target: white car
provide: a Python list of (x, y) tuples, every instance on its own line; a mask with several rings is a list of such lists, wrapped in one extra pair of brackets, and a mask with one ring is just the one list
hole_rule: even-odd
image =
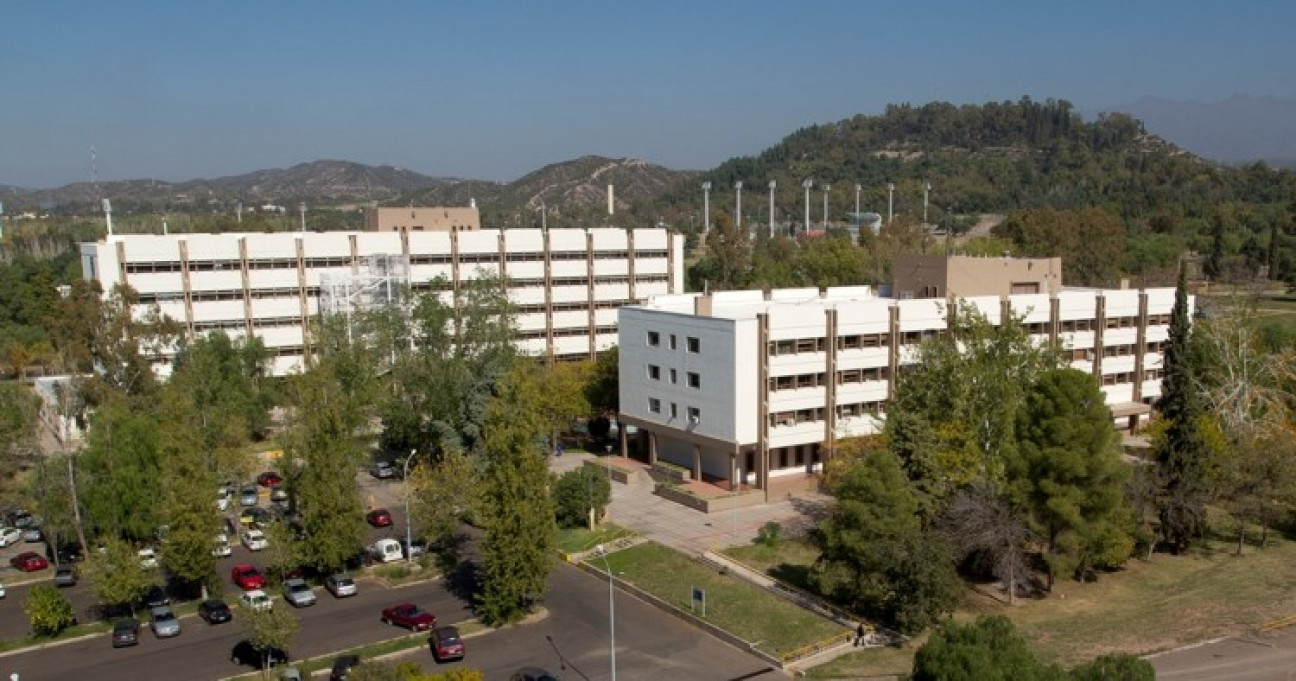
[(155, 551), (151, 548), (145, 548), (138, 551), (138, 556), (142, 567), (150, 569), (158, 567), (158, 557)]
[(263, 590), (258, 589), (243, 593), (239, 598), (239, 603), (244, 607), (254, 610), (270, 610), (273, 606), (273, 601), (267, 593)]
[(221, 488), (218, 493), (216, 504), (219, 510), (223, 512), (228, 510), (231, 504), (232, 494), (227, 488)]
[(242, 534), (241, 541), (246, 548), (251, 551), (257, 551), (264, 550), (269, 545), (264, 533), (260, 530), (254, 529), (249, 529)]
[(1, 582), (0, 585), (0, 598), (4, 598), (6, 595), (6, 591), (5, 587)]
[(214, 544), (212, 551), (212, 555), (216, 557), (229, 557), (233, 552), (227, 537), (222, 534), (215, 537)]
[(21, 539), (22, 533), (20, 529), (12, 527), (0, 528), (0, 547), (7, 547), (17, 542)]

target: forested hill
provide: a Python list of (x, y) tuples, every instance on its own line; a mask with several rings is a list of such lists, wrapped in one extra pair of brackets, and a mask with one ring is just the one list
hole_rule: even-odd
[(711, 180), (713, 205), (726, 211), (733, 201), (715, 201), (719, 194), (731, 194), (734, 181), (743, 181), (752, 198), (743, 209), (748, 219), (766, 222), (767, 202), (761, 200), (770, 179), (776, 181), (778, 220), (801, 222), (804, 209), (803, 181), (810, 177), (814, 183), (810, 204), (812, 221), (822, 220), (822, 185), (829, 184), (830, 220), (842, 220), (854, 207), (856, 183), (861, 185), (861, 210), (886, 213), (888, 183), (895, 183), (895, 213), (921, 216), (923, 183), (931, 183), (929, 221), (936, 223), (947, 213), (1008, 213), (1022, 208), (1108, 208), (1130, 223), (1165, 212), (1179, 219), (1205, 216), (1222, 202), (1266, 204), (1293, 200), (1296, 173), (1274, 171), (1262, 165), (1231, 169), (1202, 160), (1149, 133), (1139, 121), (1119, 112), (1086, 122), (1067, 101), (1021, 101), (955, 106), (941, 101), (920, 106), (892, 105), (880, 116), (859, 115), (839, 122), (802, 128), (758, 155), (732, 159), (679, 187), (650, 210), (676, 215), (696, 210), (700, 182)]

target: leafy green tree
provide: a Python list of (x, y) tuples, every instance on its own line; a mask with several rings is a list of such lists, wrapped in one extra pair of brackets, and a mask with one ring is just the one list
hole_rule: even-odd
[(251, 608), (240, 608), (237, 619), (241, 624), (244, 636), (255, 650), (262, 651), (262, 670), (266, 669), (268, 664), (267, 655), (269, 649), (288, 650), (299, 628), (298, 619), (286, 608), (279, 607), (262, 610)]
[(501, 387), (500, 395), (490, 404), (483, 443), (486, 466), (484, 485), (484, 519), (486, 535), (481, 545), (480, 588), (476, 596), (478, 612), (486, 622), (494, 624), (517, 621), (545, 593), (547, 576), (552, 569), (551, 554), (556, 542), (553, 502), (547, 489), (550, 481), (545, 453), (537, 446), (545, 428), (533, 405), (522, 400), (517, 386), (523, 379), (514, 373)]
[(1069, 678), (1075, 681), (1155, 681), (1156, 677), (1155, 669), (1149, 661), (1128, 654), (1109, 654), (1075, 667), (1069, 673)]
[(1185, 551), (1203, 529), (1205, 506), (1210, 495), (1211, 477), (1219, 456), (1216, 440), (1212, 436), (1209, 418), (1204, 411), (1191, 344), (1191, 328), (1188, 312), (1186, 270), (1181, 266), (1167, 343), (1164, 350), (1162, 393), (1155, 406), (1166, 425), (1152, 441), (1152, 453), (1158, 467), (1160, 536), (1173, 553)]
[(706, 236), (707, 255), (689, 269), (690, 290), (711, 290), (715, 291), (738, 290), (746, 287), (751, 267), (751, 242), (746, 232), (738, 229), (729, 215), (721, 211), (714, 215), (714, 226)]
[(39, 399), (30, 388), (20, 382), (0, 382), (0, 471), (6, 478), (15, 472), (36, 453)]
[(1066, 267), (1066, 283), (1074, 285), (1104, 285), (1114, 282), (1124, 255), (1126, 234), (1124, 226), (1118, 217), (1101, 209), (1057, 210), (1049, 208), (1034, 208), (1014, 213), (992, 231), (995, 235), (1011, 239), (1023, 255), (1034, 257), (1063, 257)]
[(619, 347), (613, 346), (598, 355), (584, 389), (585, 398), (594, 414), (613, 415), (619, 413)]
[(157, 305), (144, 307), (141, 314), (134, 311), (140, 296), (129, 286), (117, 285), (99, 305), (92, 325), (93, 333), (90, 339), (89, 356), (96, 371), (87, 385), (90, 404), (101, 404), (114, 395), (123, 395), (132, 398), (143, 398), (147, 403), (156, 399), (159, 383), (152, 369), (152, 360), (162, 354), (163, 349), (175, 343), (180, 331), (179, 324), (161, 313)]
[(366, 535), (361, 496), (353, 476), (366, 458), (356, 436), (364, 423), (363, 407), (337, 372), (347, 370), (347, 361), (334, 364), (335, 356), (325, 356), (321, 364), (302, 374), (291, 378), (287, 387), (289, 406), (288, 424), (284, 437), (286, 461), (293, 462), (286, 471), (304, 536), (300, 545), (302, 561), (323, 572), (334, 572), (359, 550)]
[(112, 394), (93, 414), (84, 449), (77, 459), (78, 496), (84, 506), (87, 523), (96, 536), (116, 536), (139, 542), (151, 539), (159, 525), (160, 433), (156, 417), (148, 411), (139, 409), (132, 399)]
[(919, 632), (953, 610), (961, 599), (962, 584), (954, 569), (954, 555), (948, 546), (934, 534), (924, 533), (918, 515), (918, 501), (894, 454), (878, 450), (862, 459), (842, 476), (832, 491), (837, 502), (814, 536), (820, 552), (811, 576), (821, 592), (892, 625), (906, 633)]
[(962, 624), (950, 621), (943, 624), (915, 654), (911, 681), (1060, 681), (1068, 677), (1059, 667), (1044, 664), (1036, 658), (1010, 620), (1003, 616), (979, 617), (974, 623)]
[(46, 584), (34, 585), (24, 602), (23, 608), (28, 617), (31, 628), (34, 633), (44, 636), (54, 636), (76, 623), (75, 611), (72, 605), (56, 587)]
[(1018, 415), (1016, 455), (1009, 458), (1008, 475), (1012, 492), (1027, 512), (1033, 530), (1044, 542), (1050, 590), (1058, 573), (1072, 574), (1082, 579), (1091, 568), (1120, 565), (1133, 551), (1130, 514), (1124, 498), (1124, 485), (1130, 475), (1128, 465), (1121, 461), (1118, 440), (1100, 387), (1093, 375), (1069, 368), (1044, 372), (1032, 387)]
[(183, 343), (175, 360), (168, 388), (197, 406), (194, 421), (206, 459), (206, 467), (222, 478), (243, 474), (245, 444), (263, 432), (269, 425), (268, 409), (274, 396), (267, 374), (269, 355), (262, 340), (256, 336), (232, 341), (224, 333), (211, 333)]
[(108, 537), (100, 549), (89, 552), (83, 565), (83, 576), (90, 581), (94, 592), (100, 602), (116, 607), (127, 606), (133, 612), (135, 606), (151, 587), (159, 584), (159, 576), (155, 570), (143, 567), (133, 545), (119, 539)]
[(571, 528), (586, 525), (592, 530), (597, 518), (601, 518), (604, 509), (611, 500), (611, 486), (604, 472), (592, 466), (586, 465), (567, 472), (558, 478), (552, 489), (558, 527)]
[(453, 539), (461, 522), (476, 520), (480, 514), (482, 499), (480, 476), (475, 460), (460, 450), (452, 449), (444, 452), (436, 464), (429, 466), (419, 466), (413, 469), (407, 482), (411, 487), (414, 501), (411, 510), (415, 523), (424, 537), (435, 544), (446, 545)]
[(220, 528), (219, 512), (214, 502), (217, 485), (217, 475), (206, 459), (207, 443), (203, 441), (203, 409), (194, 402), (194, 395), (177, 388), (175, 379), (163, 388), (164, 401), (161, 420), (164, 425), (160, 430), (161, 472), (159, 483), (162, 493), (159, 517), (168, 528), (166, 550), (162, 555), (162, 562), (174, 580), (191, 592), (213, 578), (217, 558), (212, 555), (213, 541)]
[(547, 365), (535, 372), (525, 388), (536, 392), (532, 398), (547, 429), (549, 437), (549, 452), (556, 449), (559, 433), (568, 430), (574, 419), (590, 414), (592, 407), (585, 394), (585, 387), (589, 384), (593, 369), (593, 362), (558, 362)]

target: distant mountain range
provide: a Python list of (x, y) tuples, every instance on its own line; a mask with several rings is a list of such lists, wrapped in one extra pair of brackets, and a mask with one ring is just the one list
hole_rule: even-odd
[(1197, 155), (1224, 163), (1235, 164), (1262, 160), (1274, 165), (1296, 168), (1296, 100), (1279, 98), (1236, 95), (1220, 102), (1177, 101), (1148, 96), (1116, 109), (1142, 120), (1150, 131)]

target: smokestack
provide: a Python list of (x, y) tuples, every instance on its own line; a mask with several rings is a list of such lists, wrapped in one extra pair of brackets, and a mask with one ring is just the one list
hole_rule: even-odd
[(607, 184), (607, 207), (608, 215), (611, 216), (614, 214), (614, 186), (611, 184)]

